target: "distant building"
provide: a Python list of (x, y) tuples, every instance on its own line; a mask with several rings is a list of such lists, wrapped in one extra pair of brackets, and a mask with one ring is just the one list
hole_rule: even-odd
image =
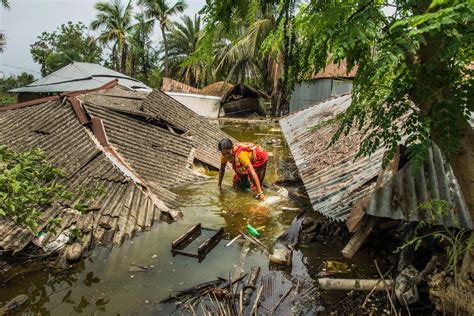
[(294, 84), (296, 85), (291, 95), (289, 112), (292, 113), (308, 107), (320, 101), (325, 100), (333, 96), (344, 94), (352, 91), (352, 80), (355, 76), (357, 69), (355, 66), (349, 73), (348, 71), (346, 62), (342, 62), (339, 64), (330, 64), (322, 71), (314, 75), (312, 79)]
[(48, 96), (66, 92), (90, 90), (99, 88), (112, 80), (117, 79), (120, 86), (137, 91), (150, 92), (153, 90), (143, 83), (133, 78), (118, 72), (96, 64), (81, 62), (72, 62), (66, 66), (26, 86), (10, 90), (11, 93), (18, 93), (18, 102), (24, 102)]

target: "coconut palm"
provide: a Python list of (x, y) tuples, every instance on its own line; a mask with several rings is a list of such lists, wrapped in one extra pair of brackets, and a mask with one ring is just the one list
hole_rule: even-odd
[(173, 22), (173, 27), (167, 32), (168, 46), (168, 60), (170, 70), (175, 74), (174, 79), (184, 82), (192, 86), (196, 86), (202, 73), (203, 64), (199, 62), (195, 63), (189, 63), (185, 62), (188, 57), (196, 51), (198, 44), (201, 28), (202, 27), (201, 18), (199, 15), (195, 15), (193, 20), (190, 16), (184, 16), (181, 18), (181, 22)]
[(169, 4), (166, 0), (138, 0), (138, 4), (144, 7), (147, 17), (155, 19), (159, 22), (161, 33), (163, 38), (164, 50), (164, 56), (165, 76), (169, 76), (168, 59), (168, 47), (167, 36), (166, 31), (168, 31), (172, 24), (169, 17), (178, 13), (182, 13), (187, 7), (185, 0), (179, 0), (173, 5)]
[(101, 43), (106, 44), (113, 43), (112, 48), (112, 63), (114, 68), (118, 69), (120, 64), (120, 72), (126, 72), (126, 64), (128, 52), (128, 41), (127, 34), (132, 30), (132, 4), (130, 0), (126, 6), (119, 0), (111, 0), (111, 2), (97, 2), (94, 7), (98, 12), (95, 19), (91, 24), (92, 30), (101, 30), (98, 39)]
[[(5, 47), (6, 41), (5, 34), (2, 32), (0, 32), (0, 53), (3, 53), (4, 45)], [(9, 8), (10, 10), (10, 4), (8, 0), (0, 0), (1, 7), (8, 10)]]
[(233, 79), (235, 82), (240, 83), (249, 78), (254, 84), (268, 86), (267, 80), (272, 78), (274, 74), (271, 73), (276, 59), (271, 56), (269, 51), (262, 53), (261, 48), (265, 40), (275, 26), (276, 22), (272, 10), (268, 9), (262, 10), (257, 18), (252, 24), (248, 25), (246, 20), (240, 20), (235, 22), (235, 27), (236, 33), (229, 36), (229, 32), (223, 33), (226, 35), (215, 45), (215, 58), (213, 64), (219, 76), (219, 73), (226, 74), (226, 80)]
[(154, 21), (146, 18), (143, 12), (135, 15), (135, 23), (130, 34), (130, 71), (133, 78), (136, 75), (137, 71), (143, 76), (145, 83), (148, 79), (149, 74), (152, 67), (152, 54), (154, 51), (151, 46), (151, 34), (153, 33)]

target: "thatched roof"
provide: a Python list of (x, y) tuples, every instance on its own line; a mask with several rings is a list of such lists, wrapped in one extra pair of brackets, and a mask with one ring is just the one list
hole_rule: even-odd
[(164, 77), (162, 81), (161, 89), (160, 90), (164, 92), (178, 92), (185, 93), (198, 94), (202, 94), (201, 90), (197, 88), (188, 85), (170, 78)]
[(225, 83), (224, 81), (220, 81), (211, 84), (201, 89), (201, 94), (206, 95), (217, 96), (221, 97), (227, 94), (227, 93), (235, 86), (229, 83)]

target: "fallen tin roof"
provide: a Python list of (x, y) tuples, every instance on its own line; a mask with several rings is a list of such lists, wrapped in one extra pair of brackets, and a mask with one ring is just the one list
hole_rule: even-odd
[(434, 144), (422, 168), (413, 176), (412, 163), (409, 162), (392, 177), (385, 181), (380, 187), (376, 187), (376, 179), (382, 171), (382, 161), (384, 152), (381, 147), (369, 157), (361, 157), (354, 161), (363, 136), (358, 130), (352, 129), (347, 136), (342, 136), (334, 145), (327, 147), (338, 126), (335, 122), (314, 130), (310, 128), (334, 117), (348, 108), (352, 101), (350, 93), (327, 100), (283, 118), (279, 121), (312, 204), (313, 209), (335, 220), (346, 220), (354, 206), (362, 205), (367, 213), (374, 216), (408, 220), (417, 220), (427, 215), (416, 211), (419, 205), (431, 199), (442, 199), (450, 202), (455, 208), (446, 221), (448, 225), (457, 225), (473, 229), (473, 224), (459, 185), (450, 166), (443, 157), (439, 148)]
[(24, 87), (17, 88), (9, 91), (15, 93), (55, 93), (77, 91), (97, 88), (114, 79), (117, 79), (119, 84), (130, 89), (138, 90), (142, 90), (150, 92), (151, 88), (139, 81), (135, 79), (118, 72), (96, 64), (81, 62), (72, 62), (66, 66)]
[[(23, 150), (37, 148), (42, 148), (48, 161), (63, 170), (65, 174), (63, 184), (71, 190), (83, 187), (93, 192), (98, 184), (106, 189), (106, 194), (98, 200), (99, 207), (83, 215), (71, 209), (69, 205), (55, 205), (45, 210), (40, 217), (38, 229), (43, 229), (49, 219), (56, 217), (63, 218), (62, 225), (57, 234), (72, 226), (84, 229), (91, 232), (95, 244), (119, 244), (137, 232), (150, 228), (154, 221), (160, 219), (161, 211), (168, 211), (167, 206), (152, 192), (139, 182), (124, 173), (127, 167), (109, 159), (87, 126), (81, 125), (69, 99), (65, 98), (25, 107), (0, 112), (0, 143), (12, 148)], [(36, 237), (29, 228), (18, 225), (11, 219), (0, 218), (0, 249), (15, 252), (20, 251)], [(177, 196), (161, 187), (158, 191), (166, 194), (165, 200), (176, 205)], [(46, 239), (55, 239), (49, 233)]]
[(338, 128), (338, 124), (330, 124), (314, 131), (310, 129), (322, 122), (334, 117), (348, 108), (352, 101), (350, 93), (317, 104), (311, 107), (287, 116), (279, 121), (314, 209), (322, 214), (335, 220), (344, 220), (348, 215), (353, 205), (366, 195), (374, 190), (375, 184), (374, 180), (380, 170), (384, 151), (378, 150), (370, 157), (362, 157), (354, 161), (362, 136), (361, 132), (353, 129), (346, 137), (341, 137), (337, 143), (332, 146), (328, 147), (333, 134)]
[(142, 106), (142, 110), (146, 113), (150, 113), (180, 129), (186, 132), (182, 135), (191, 139), (194, 147), (196, 149), (195, 156), (196, 159), (216, 168), (220, 168), (220, 153), (217, 148), (218, 141), (224, 138), (228, 138), (236, 142), (236, 140), (231, 137), (220, 129), (217, 125), (213, 125), (207, 120), (161, 91), (155, 90), (144, 99)]
[(444, 200), (449, 202), (453, 207), (453, 211), (448, 214), (444, 220), (445, 224), (449, 226), (458, 226), (466, 228), (473, 229), (474, 225), (460, 187), (451, 167), (446, 161), (437, 145), (433, 143), (427, 158), (424, 162), (423, 166), (413, 176), (413, 165), (410, 161), (382, 186), (374, 191), (365, 209), (366, 213), (380, 217), (387, 217), (409, 221), (428, 220), (430, 216), (417, 208), (422, 203), (431, 200)]

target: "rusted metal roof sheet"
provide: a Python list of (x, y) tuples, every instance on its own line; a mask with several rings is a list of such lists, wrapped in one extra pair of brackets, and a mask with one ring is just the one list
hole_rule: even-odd
[(428, 214), (424, 214), (417, 207), (422, 203), (431, 200), (444, 200), (449, 202), (453, 207), (453, 212), (448, 213), (445, 223), (449, 226), (459, 226), (472, 229), (474, 228), (470, 213), (463, 196), (461, 189), (452, 169), (443, 156), (438, 146), (433, 143), (428, 156), (421, 168), (413, 176), (413, 164), (409, 162), (381, 187), (374, 191), (369, 203), (365, 209), (368, 214), (380, 217), (389, 217), (395, 219), (400, 219), (410, 221), (417, 221), (422, 219), (426, 219)]
[(375, 179), (380, 169), (384, 151), (378, 150), (370, 157), (361, 157), (354, 162), (354, 158), (358, 152), (362, 134), (356, 130), (352, 130), (347, 136), (341, 137), (335, 145), (327, 147), (333, 134), (338, 128), (338, 124), (330, 124), (315, 130), (310, 129), (322, 122), (335, 117), (339, 113), (345, 111), (351, 103), (351, 95), (348, 94), (324, 101), (313, 106), (285, 117), (279, 121), (312, 204), (313, 209), (335, 220), (344, 220), (348, 215), (353, 205), (363, 197), (372, 192), (375, 186)]
[[(80, 228), (84, 228), (92, 233), (94, 242), (100, 244), (119, 244), (137, 232), (150, 228), (154, 221), (159, 219), (163, 206), (174, 207), (177, 202), (177, 196), (156, 184), (150, 184), (157, 196), (163, 199), (158, 201), (139, 184), (135, 182), (115, 165), (98, 146), (87, 126), (81, 125), (68, 99), (50, 101), (45, 103), (4, 112), (0, 112), (0, 143), (21, 150), (40, 148), (44, 150), (48, 161), (62, 169), (66, 175), (62, 183), (69, 189), (85, 188), (93, 192), (98, 184), (107, 190), (99, 202), (100, 207), (83, 215), (70, 209), (70, 205), (55, 205), (45, 210), (39, 220), (39, 231), (45, 226), (48, 220), (54, 217), (63, 218), (62, 227), (57, 234), (72, 225)], [(20, 251), (35, 238), (30, 229), (16, 224), (12, 219), (0, 218), (0, 249), (15, 252)]]
[(146, 116), (142, 116), (138, 113), (131, 113), (119, 112), (97, 105), (85, 102), (83, 104), (88, 114), (92, 117), (102, 118), (107, 138), (109, 142), (145, 180), (155, 182), (159, 185), (165, 188), (170, 188), (185, 183), (198, 180), (200, 179), (192, 172), (189, 162), (193, 157), (193, 146), (191, 140), (158, 126)]
[(143, 102), (142, 106), (142, 110), (168, 122), (178, 128), (186, 132), (182, 135), (191, 139), (194, 147), (196, 149), (195, 156), (196, 159), (216, 168), (220, 168), (220, 153), (217, 148), (218, 141), (224, 138), (229, 138), (234, 141), (237, 141), (227, 134), (220, 130), (218, 126), (213, 125), (204, 118), (164, 93), (155, 89)]
[(346, 60), (344, 60), (337, 64), (333, 63), (329, 64), (321, 71), (313, 75), (312, 79), (331, 78), (353, 78), (356, 76), (358, 67), (356, 66), (349, 71)]

